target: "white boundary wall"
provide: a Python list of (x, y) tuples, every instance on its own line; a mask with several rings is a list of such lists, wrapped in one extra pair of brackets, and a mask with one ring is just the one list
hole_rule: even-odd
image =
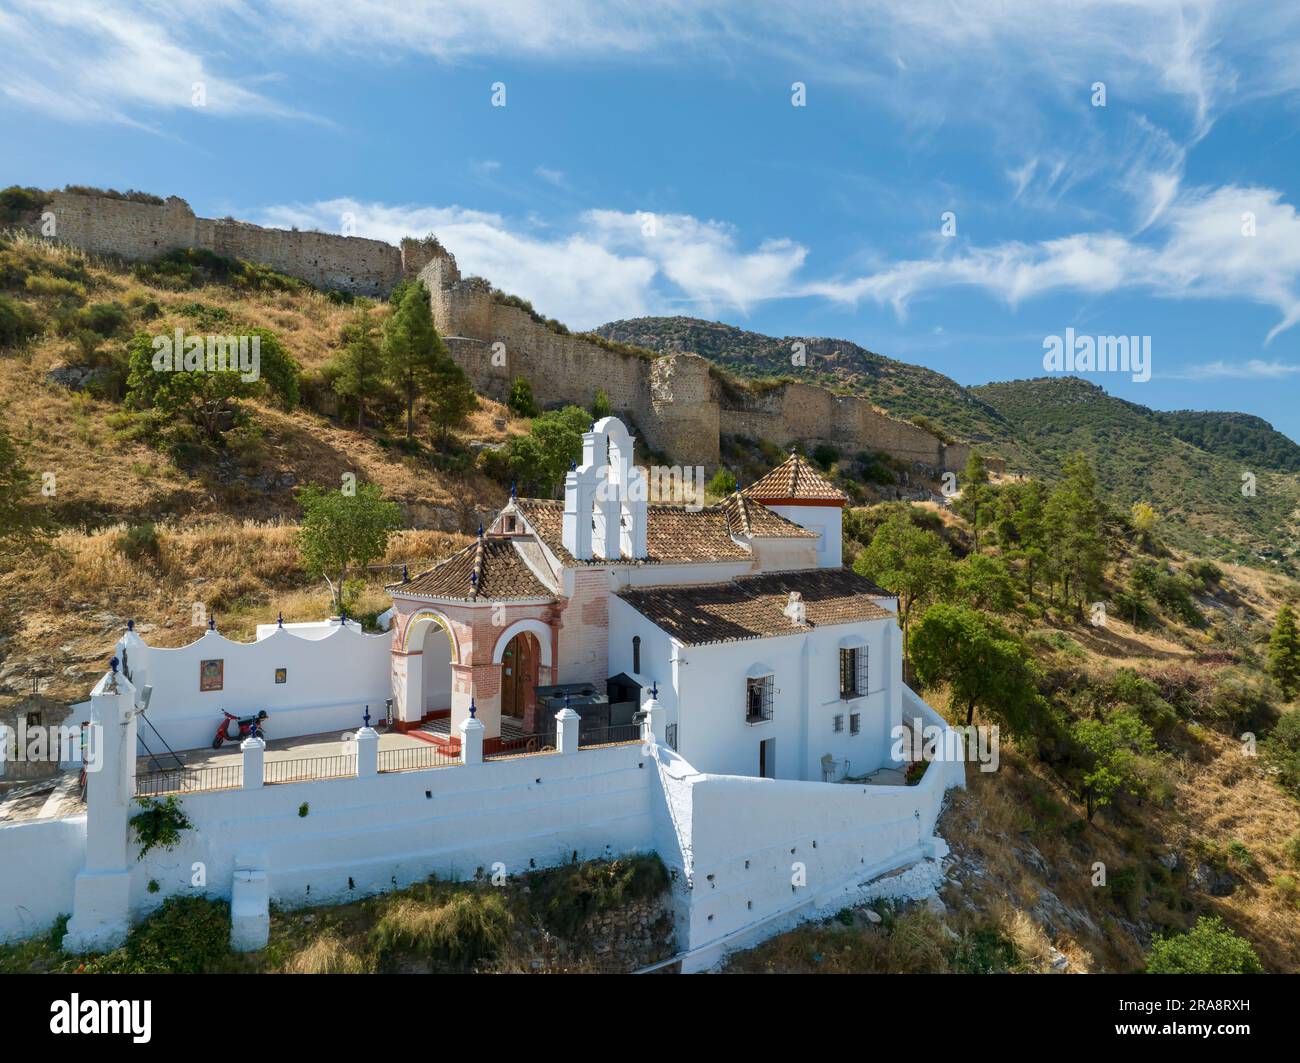
[[(145, 717), (174, 750), (209, 747), (225, 710), (240, 716), (268, 711), (267, 734), (271, 739), (358, 729), (367, 703), (373, 718), (382, 719), (386, 700), (391, 696), (391, 631), (370, 636), (351, 623), (335, 625), (321, 638), (317, 629), (301, 635), (288, 628), (278, 629), (256, 642), (239, 644), (210, 629), (195, 642), (180, 648), (153, 647), (129, 632), (118, 645), (118, 656), (125, 649), (132, 681), (137, 690), (152, 685), (153, 694)], [(200, 691), (200, 663), (205, 660), (223, 660), (223, 688), (218, 691)], [(138, 737), (157, 754), (159, 744), (147, 724), (140, 723)], [(286, 683), (274, 682), (278, 668), (286, 669)]]
[[(104, 863), (115, 847), (97, 842), (94, 878), (122, 878), (123, 917), (138, 919), (171, 895), (195, 892), (230, 898), (238, 868), (264, 872), (271, 899), (286, 906), (338, 902), (410, 884), (429, 875), (467, 879), (499, 862), (511, 873), (633, 851), (657, 851), (673, 874), (673, 905), (685, 970), (706, 970), (733, 949), (750, 945), (811, 916), (874, 894), (931, 888), (933, 876), (925, 863), (947, 849), (933, 834), (947, 786), (964, 785), (964, 764), (935, 762), (917, 787), (879, 787), (703, 774), (663, 745), (645, 743), (415, 771), (190, 794), (179, 799), (194, 825), (175, 850), (154, 852), (137, 862), (134, 843), (125, 846), (125, 865), (116, 873)], [(40, 933), (75, 906), (74, 879), (86, 880), (87, 816), (0, 826), (0, 941)], [(133, 689), (95, 699), (102, 718), (133, 701)], [(936, 724), (941, 719), (908, 690), (907, 711)], [(881, 885), (870, 880), (915, 863), (918, 871)], [(91, 890), (96, 907), (88, 914), (105, 926), (105, 893)], [(196, 862), (203, 867), (204, 885), (195, 885)], [(111, 801), (97, 821), (111, 819)], [(107, 792), (98, 778), (91, 794)]]

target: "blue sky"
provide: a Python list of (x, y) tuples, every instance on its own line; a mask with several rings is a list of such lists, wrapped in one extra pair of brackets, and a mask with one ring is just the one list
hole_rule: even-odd
[[(1064, 333), (1151, 336), (1152, 379), (1092, 374), (1110, 393), (1157, 408), (1242, 409), (1300, 439), (1300, 139), (1300, 11), (1263, 3), (971, 0), (960, 5), (866, 0), (844, 4), (518, 2), (482, 4), (306, 0), (0, 0), (0, 141), (10, 147), (0, 182), (56, 187), (71, 182), (184, 196), (199, 214), (338, 231), (349, 213), (362, 236), (439, 235), (462, 265), (578, 329), (637, 314), (694, 314), (773, 334), (838, 336), (972, 383), (1043, 375), (1043, 339)], [(792, 107), (793, 83), (806, 85), (806, 106)], [(505, 84), (505, 107), (492, 106), (493, 84)], [(956, 234), (943, 235), (944, 212), (955, 214)]]

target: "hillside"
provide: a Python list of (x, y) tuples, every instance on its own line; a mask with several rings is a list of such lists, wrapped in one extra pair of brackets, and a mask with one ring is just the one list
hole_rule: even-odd
[(1009, 438), (1014, 432), (997, 411), (978, 400), (956, 382), (940, 373), (873, 353), (848, 340), (811, 337), (772, 337), (716, 322), (686, 317), (648, 317), (607, 323), (594, 330), (599, 336), (660, 352), (693, 352), (746, 379), (791, 375), (791, 344), (801, 341), (807, 345), (808, 368), (799, 370), (799, 380), (864, 395), (891, 414), (906, 419), (921, 415), (934, 420), (954, 436), (975, 441)]
[[(1126, 507), (1142, 499), (1156, 506), (1166, 522), (1164, 535), (1175, 545), (1243, 562), (1277, 562), (1294, 573), (1297, 559), (1297, 506), (1300, 502), (1300, 479), (1294, 473), (1276, 472), (1261, 463), (1250, 468), (1224, 449), (1246, 449), (1253, 460), (1260, 457), (1256, 449), (1229, 443), (1226, 437), (1205, 435), (1207, 450), (1183, 439), (1174, 429), (1182, 423), (1172, 416), (1108, 395), (1102, 388), (1073, 376), (986, 384), (968, 389), (1016, 426), (1023, 448), (1023, 470), (1048, 479), (1069, 455), (1080, 450), (1089, 456), (1112, 502)], [(1252, 471), (1256, 478), (1254, 496), (1243, 495), (1242, 472)]]
[[(925, 417), (953, 436), (986, 443), (988, 451), (1004, 458), (1010, 470), (1051, 479), (1066, 456), (1079, 449), (1088, 454), (1116, 504), (1150, 501), (1166, 519), (1166, 536), (1175, 544), (1238, 562), (1278, 564), (1297, 572), (1297, 508), (1300, 502), (1300, 446), (1257, 417), (1238, 413), (1160, 412), (1107, 395), (1102, 388), (1075, 377), (1042, 378), (964, 387), (942, 374), (889, 359), (842, 339), (807, 338), (811, 380), (864, 396), (898, 417)], [(776, 338), (718, 323), (683, 317), (645, 318), (611, 322), (595, 330), (602, 336), (659, 351), (694, 351), (735, 373), (752, 378), (789, 375), (791, 337)], [(1256, 495), (1248, 499), (1241, 494), (1243, 470), (1256, 474)]]

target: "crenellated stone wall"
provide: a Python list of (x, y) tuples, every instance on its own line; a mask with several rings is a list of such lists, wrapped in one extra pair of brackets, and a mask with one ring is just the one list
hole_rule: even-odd
[(517, 306), (497, 300), (486, 280), (461, 276), (454, 258), (434, 238), (402, 240), (400, 248), (378, 240), (316, 232), (268, 228), (230, 219), (198, 218), (183, 199), (171, 197), (159, 205), (108, 197), (55, 191), (47, 208), (55, 216), (55, 239), (89, 251), (135, 260), (153, 258), (174, 250), (192, 247), (263, 264), (321, 287), (383, 298), (403, 279), (420, 278), (429, 289), (434, 318), (454, 357), (481, 393), (504, 402), (515, 377), (526, 377), (543, 408), (569, 404), (590, 407), (598, 389), (604, 390), (615, 413), (632, 420), (648, 445), (677, 463), (713, 467), (719, 462), (721, 435), (744, 436), (784, 444), (829, 442), (847, 453), (873, 449), (936, 470), (961, 469), (969, 452), (969, 444), (946, 445), (928, 431), (884, 413), (862, 398), (838, 395), (817, 385), (789, 383), (768, 389), (722, 387), (711, 374), (708, 360), (683, 352), (652, 358), (614, 349), (556, 329)]

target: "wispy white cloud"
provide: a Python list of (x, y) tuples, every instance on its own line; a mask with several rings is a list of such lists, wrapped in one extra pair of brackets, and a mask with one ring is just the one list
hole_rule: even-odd
[(805, 81), (831, 80), (882, 89), (909, 121), (935, 123), (955, 109), (968, 118), (1005, 116), (1031, 136), (1033, 100), (1044, 95), (1081, 101), (1094, 80), (1106, 81), (1112, 102), (1130, 106), (1161, 96), (1183, 102), (1195, 134), (1204, 131), (1228, 95), (1281, 94), (1300, 86), (1300, 59), (1285, 43), (1300, 14), (1283, 5), (1222, 0), (976, 0), (940, 5), (904, 0), (839, 0), (816, 8), (784, 0), (661, 0), (651, 6), (637, 0), (499, 0), (491, 4), (452, 0), (350, 0), (346, 3), (295, 0), (9, 0), (0, 18), (7, 59), (0, 83), (9, 99), (72, 119), (88, 104), (95, 116), (125, 119), (139, 112), (188, 106), (190, 83), (207, 78), (214, 106), (232, 113), (276, 111), (269, 98), (249, 87), (248, 41), (256, 41), (258, 60), (330, 53), (383, 62), (414, 55), (451, 63), (479, 57), (564, 61), (576, 58), (670, 64), (712, 58), (732, 63), (775, 58), (808, 68)]
[(1014, 307), (1029, 299), (1057, 292), (1096, 294), (1141, 290), (1164, 298), (1208, 300), (1237, 299), (1276, 308), (1281, 317), (1265, 341), (1300, 321), (1300, 217), (1276, 190), (1229, 186), (1181, 193), (1150, 229), (1138, 234), (1083, 232), (1036, 243), (1013, 241), (987, 246), (968, 245), (926, 257), (890, 263), (872, 272), (844, 278), (809, 276), (809, 249), (788, 238), (768, 238), (748, 247), (729, 224), (680, 214), (657, 215), (600, 209), (580, 213), (567, 226), (460, 208), (392, 206), (343, 199), (263, 210), (258, 218), (268, 224), (338, 231), (345, 212), (355, 218), (357, 233), (396, 242), (403, 236), (434, 232), (456, 253), (463, 271), (487, 276), (500, 287), (529, 298), (544, 312), (580, 327), (644, 313), (687, 312), (710, 316), (723, 312), (747, 313), (757, 305), (777, 299), (814, 297), (850, 305), (866, 300), (889, 306), (903, 318), (911, 302), (955, 287), (974, 287)]
[(1283, 379), (1300, 373), (1300, 364), (1256, 359), (1250, 359), (1242, 362), (1228, 362), (1221, 360), (1190, 366), (1180, 370), (1168, 372), (1164, 375), (1174, 379), (1203, 380), (1227, 378), (1269, 380)]
[(1095, 294), (1123, 290), (1148, 291), (1167, 298), (1238, 299), (1275, 307), (1282, 316), (1266, 340), (1300, 321), (1300, 222), (1295, 209), (1273, 189), (1227, 186), (1215, 189), (1187, 190), (1159, 211), (1155, 224), (1141, 236), (1109, 232), (1081, 233), (1034, 243), (1013, 241), (987, 246), (968, 246), (928, 258), (902, 261), (858, 277), (806, 283), (803, 291), (850, 304), (866, 299), (892, 306), (901, 317), (913, 299), (950, 287), (968, 286), (982, 289), (1014, 307), (1027, 298), (1059, 290)]
[[(73, 122), (117, 122), (147, 126), (161, 113), (185, 109), (208, 115), (258, 114), (303, 118), (309, 117), (249, 87), (262, 79), (242, 70), (238, 73), (219, 73), (222, 62), (213, 49), (185, 43), (168, 27), (185, 19), (162, 20), (152, 4), (133, 4), (99, 0), (12, 0), (0, 12), (0, 39), (5, 59), (0, 65), (0, 94), (15, 105)], [(197, 4), (192, 0), (178, 0), (166, 6), (178, 15), (191, 8), (197, 17), (189, 25), (200, 26), (208, 16), (240, 6), (233, 0)]]
[(588, 328), (616, 318), (684, 311), (707, 314), (745, 311), (758, 302), (789, 294), (807, 251), (789, 240), (770, 241), (746, 251), (727, 226), (682, 215), (650, 215), (603, 210), (582, 213), (565, 232), (489, 212), (450, 207), (392, 206), (338, 199), (316, 203), (279, 206), (255, 212), (256, 221), (275, 226), (341, 232), (345, 215), (355, 222), (355, 233), (395, 243), (404, 236), (434, 233), (455, 253), (461, 273), (487, 276), (499, 288), (527, 298), (541, 311), (576, 328)]

